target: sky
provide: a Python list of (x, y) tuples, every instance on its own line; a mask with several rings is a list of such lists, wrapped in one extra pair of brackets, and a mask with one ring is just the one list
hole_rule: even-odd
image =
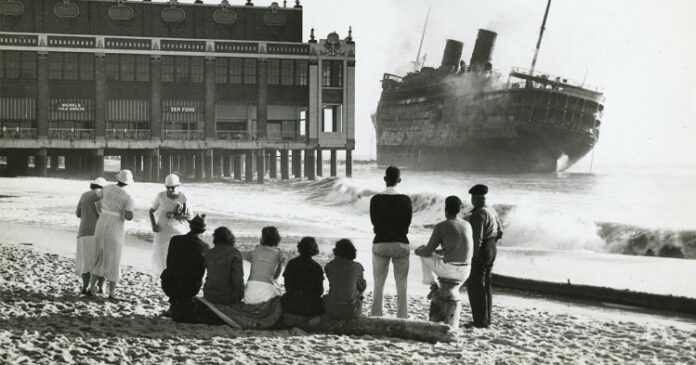
[[(596, 170), (613, 166), (644, 167), (664, 165), (696, 165), (696, 20), (696, 0), (556, 0), (552, 2), (536, 70), (601, 87), (606, 94), (605, 110), (599, 141), (593, 153), (577, 164), (574, 170), (585, 171), (591, 163)], [(468, 62), (479, 28), (498, 32), (492, 63), (495, 69), (506, 74), (512, 66), (530, 67), (547, 0), (303, 0), (305, 41), (309, 39), (310, 28), (314, 28), (318, 39), (335, 30), (344, 39), (351, 25), (356, 48), (356, 159), (375, 158), (375, 137), (370, 115), (375, 111), (381, 92), (380, 81), (384, 72), (402, 75), (411, 70), (411, 62), (415, 59), (428, 7), (432, 6), (422, 53), (427, 54), (426, 66), (439, 66), (447, 38), (464, 41), (463, 59)], [(255, 0), (257, 6), (270, 5), (271, 1)], [(230, 4), (241, 5), (243, 0), (231, 0)], [(214, 5), (220, 1), (205, 0)]]

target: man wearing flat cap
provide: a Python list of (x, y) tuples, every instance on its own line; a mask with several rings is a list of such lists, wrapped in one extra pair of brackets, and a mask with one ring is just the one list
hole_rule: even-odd
[(491, 322), (492, 293), (491, 282), (492, 269), (497, 253), (496, 243), (502, 236), (502, 227), (495, 211), (491, 208), (486, 206), (486, 196), (488, 189), (487, 185), (477, 184), (470, 189), (471, 201), (474, 208), (469, 219), (473, 233), (473, 255), (470, 274), (466, 284), (473, 320), (469, 326), (480, 328), (487, 328)]
[(175, 236), (171, 238), (166, 259), (166, 267), (161, 276), (163, 290), (169, 298), (172, 319), (177, 322), (196, 323), (194, 298), (200, 291), (205, 270), (204, 255), (210, 247), (203, 241), (198, 236), (206, 231), (205, 215), (197, 215), (189, 221), (190, 230), (187, 234)]

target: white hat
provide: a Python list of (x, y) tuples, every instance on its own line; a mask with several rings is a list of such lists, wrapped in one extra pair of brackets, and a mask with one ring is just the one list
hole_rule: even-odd
[(127, 169), (124, 169), (119, 172), (116, 177), (118, 181), (124, 184), (131, 184), (134, 182), (133, 177), (133, 175), (131, 171)]
[(179, 186), (180, 184), (180, 179), (178, 175), (174, 174), (169, 174), (165, 179), (165, 185), (166, 187)]
[(90, 182), (90, 184), (95, 185), (99, 185), (97, 186), (103, 187), (105, 186), (107, 182), (104, 178), (100, 177), (97, 178)]

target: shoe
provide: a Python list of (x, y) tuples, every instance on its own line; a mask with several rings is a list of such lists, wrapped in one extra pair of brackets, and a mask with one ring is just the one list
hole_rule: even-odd
[(103, 286), (102, 288), (101, 286), (97, 288), (97, 293), (99, 294), (103, 294)]
[(478, 323), (476, 323), (472, 321), (464, 325), (464, 328), (470, 329), (473, 328), (486, 329), (490, 326), (484, 324)]
[(430, 285), (430, 291), (427, 297), (428, 300), (432, 300), (435, 295), (435, 294), (439, 289), (439, 288), (438, 284), (434, 283)]
[(167, 318), (171, 318), (172, 316), (172, 314), (171, 309), (169, 309), (165, 310), (165, 311), (161, 313), (161, 316)]
[(82, 288), (80, 292), (81, 295), (86, 295), (88, 291), (87, 290), (86, 288)]
[(108, 298), (108, 300), (112, 302), (117, 303), (121, 301), (121, 299), (111, 295), (109, 295)]

